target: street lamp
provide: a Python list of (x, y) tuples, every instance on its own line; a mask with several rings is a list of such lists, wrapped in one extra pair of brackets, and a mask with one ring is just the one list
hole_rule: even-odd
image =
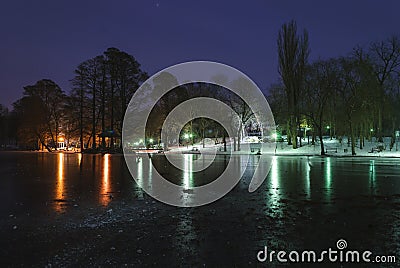
[(374, 130), (372, 127), (370, 130), (370, 135), (371, 145), (373, 141), (373, 136), (372, 138)]
[(326, 127), (329, 132), (329, 136), (332, 141), (332, 131), (330, 125), (329, 125)]

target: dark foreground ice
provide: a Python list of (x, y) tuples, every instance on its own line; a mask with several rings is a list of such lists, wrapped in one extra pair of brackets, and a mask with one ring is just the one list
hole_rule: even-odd
[[(0, 156), (0, 246), (1, 266), (72, 266), (124, 266), (197, 267), (201, 266), (220, 267), (272, 265), (257, 262), (257, 253), (266, 246), (271, 250), (323, 250), (336, 247), (338, 239), (346, 239), (349, 249), (372, 251), (374, 255), (395, 255), (399, 261), (384, 267), (395, 267), (400, 261), (400, 159), (368, 158), (274, 157), (271, 170), (263, 185), (255, 193), (248, 193), (247, 188), (253, 171), (251, 167), (246, 170), (244, 177), (230, 193), (220, 200), (209, 205), (196, 208), (176, 208), (156, 201), (138, 188), (128, 171), (124, 162), (123, 156), (3, 152)], [(184, 183), (189, 177), (174, 170), (169, 170), (170, 179), (178, 183)], [(149, 177), (149, 163), (139, 161), (137, 171), (142, 178)], [(220, 173), (218, 163), (226, 163), (226, 156), (218, 156), (213, 172)], [(191, 174), (190, 183), (202, 182), (202, 174)], [(162, 156), (154, 156), (153, 162), (163, 163)], [(345, 263), (335, 265), (350, 266)]]

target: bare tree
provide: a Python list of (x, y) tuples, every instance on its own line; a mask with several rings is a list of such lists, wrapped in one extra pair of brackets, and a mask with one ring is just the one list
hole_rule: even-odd
[(395, 74), (398, 74), (400, 70), (400, 39), (394, 36), (384, 41), (372, 43), (370, 47), (370, 54), (373, 61), (374, 72), (379, 85), (378, 90), (379, 105), (378, 106), (378, 118), (377, 135), (380, 142), (384, 141), (383, 140), (383, 121), (385, 104), (385, 97), (390, 89), (389, 83), (394, 79)]
[(302, 110), (307, 119), (309, 119), (317, 132), (320, 140), (321, 151), (321, 155), (325, 155), (323, 136), (324, 123), (327, 121), (327, 105), (329, 100), (333, 95), (338, 84), (337, 76), (336, 63), (333, 59), (329, 61), (318, 61), (312, 64), (308, 69), (305, 90), (305, 96), (302, 102)]
[(286, 96), (288, 100), (289, 124), (288, 143), (293, 145), (294, 150), (298, 147), (297, 136), (297, 130), (300, 122), (299, 117), (299, 110), (298, 103), (304, 83), (305, 69), (307, 62), (309, 53), (308, 34), (305, 30), (300, 37), (297, 33), (297, 26), (295, 21), (291, 21), (290, 23), (284, 24), (279, 32), (277, 41), (278, 49), (279, 66), (278, 70), (284, 85)]
[(340, 86), (337, 87), (337, 91), (340, 98), (340, 105), (337, 111), (342, 114), (342, 118), (344, 118), (348, 125), (349, 133), (351, 140), (352, 155), (356, 155), (355, 148), (357, 134), (357, 130), (360, 134), (360, 126), (362, 126), (362, 121), (370, 107), (368, 103), (368, 98), (372, 96), (372, 93), (376, 87), (376, 80), (373, 78), (371, 65), (369, 65), (367, 61), (360, 60), (360, 58), (351, 57), (347, 58), (342, 58), (340, 61), (340, 80), (341, 78)]
[(62, 118), (63, 110), (63, 103), (65, 99), (65, 94), (62, 90), (56, 83), (51, 80), (47, 79), (43, 79), (38, 81), (35, 85), (25, 86), (24, 89), (24, 95), (27, 97), (37, 98), (40, 103), (39, 108), (40, 106), (45, 117), (44, 122), (47, 126), (47, 133), (48, 133), (53, 145), (57, 146), (58, 137), (60, 132), (60, 122)]

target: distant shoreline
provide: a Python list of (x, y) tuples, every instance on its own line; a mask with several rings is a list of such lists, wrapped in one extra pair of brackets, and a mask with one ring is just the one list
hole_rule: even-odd
[[(378, 153), (369, 153), (369, 155), (361, 154), (354, 155), (348, 154), (345, 155), (341, 154), (332, 154), (328, 153), (324, 155), (318, 154), (283, 153), (277, 153), (273, 154), (265, 153), (261, 155), (285, 157), (319, 157), (348, 158), (400, 158), (400, 151), (398, 155), (382, 155)], [(51, 152), (45, 151), (16, 150), (15, 150), (0, 150), (0, 153), (31, 153), (56, 154), (60, 153), (67, 154), (78, 154), (81, 152), (61, 151), (55, 151)], [(247, 155), (249, 154), (245, 152), (236, 151), (232, 154), (228, 152), (224, 152), (218, 151), (215, 155)], [(169, 151), (168, 154), (174, 154), (178, 155), (183, 154), (192, 154), (196, 155), (200, 154), (199, 152), (185, 151)], [(81, 154), (88, 155), (101, 155), (108, 154), (118, 156), (123, 156), (123, 153), (95, 153), (85, 152)], [(150, 153), (153, 155), (161, 155), (165, 153)], [(258, 156), (254, 153), (250, 153), (249, 155)], [(142, 152), (137, 155), (146, 154)]]

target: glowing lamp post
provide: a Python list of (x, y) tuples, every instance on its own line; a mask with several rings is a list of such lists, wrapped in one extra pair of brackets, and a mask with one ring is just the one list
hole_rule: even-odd
[(332, 140), (332, 135), (331, 126), (329, 125), (325, 128), (327, 129), (329, 133), (329, 136)]

